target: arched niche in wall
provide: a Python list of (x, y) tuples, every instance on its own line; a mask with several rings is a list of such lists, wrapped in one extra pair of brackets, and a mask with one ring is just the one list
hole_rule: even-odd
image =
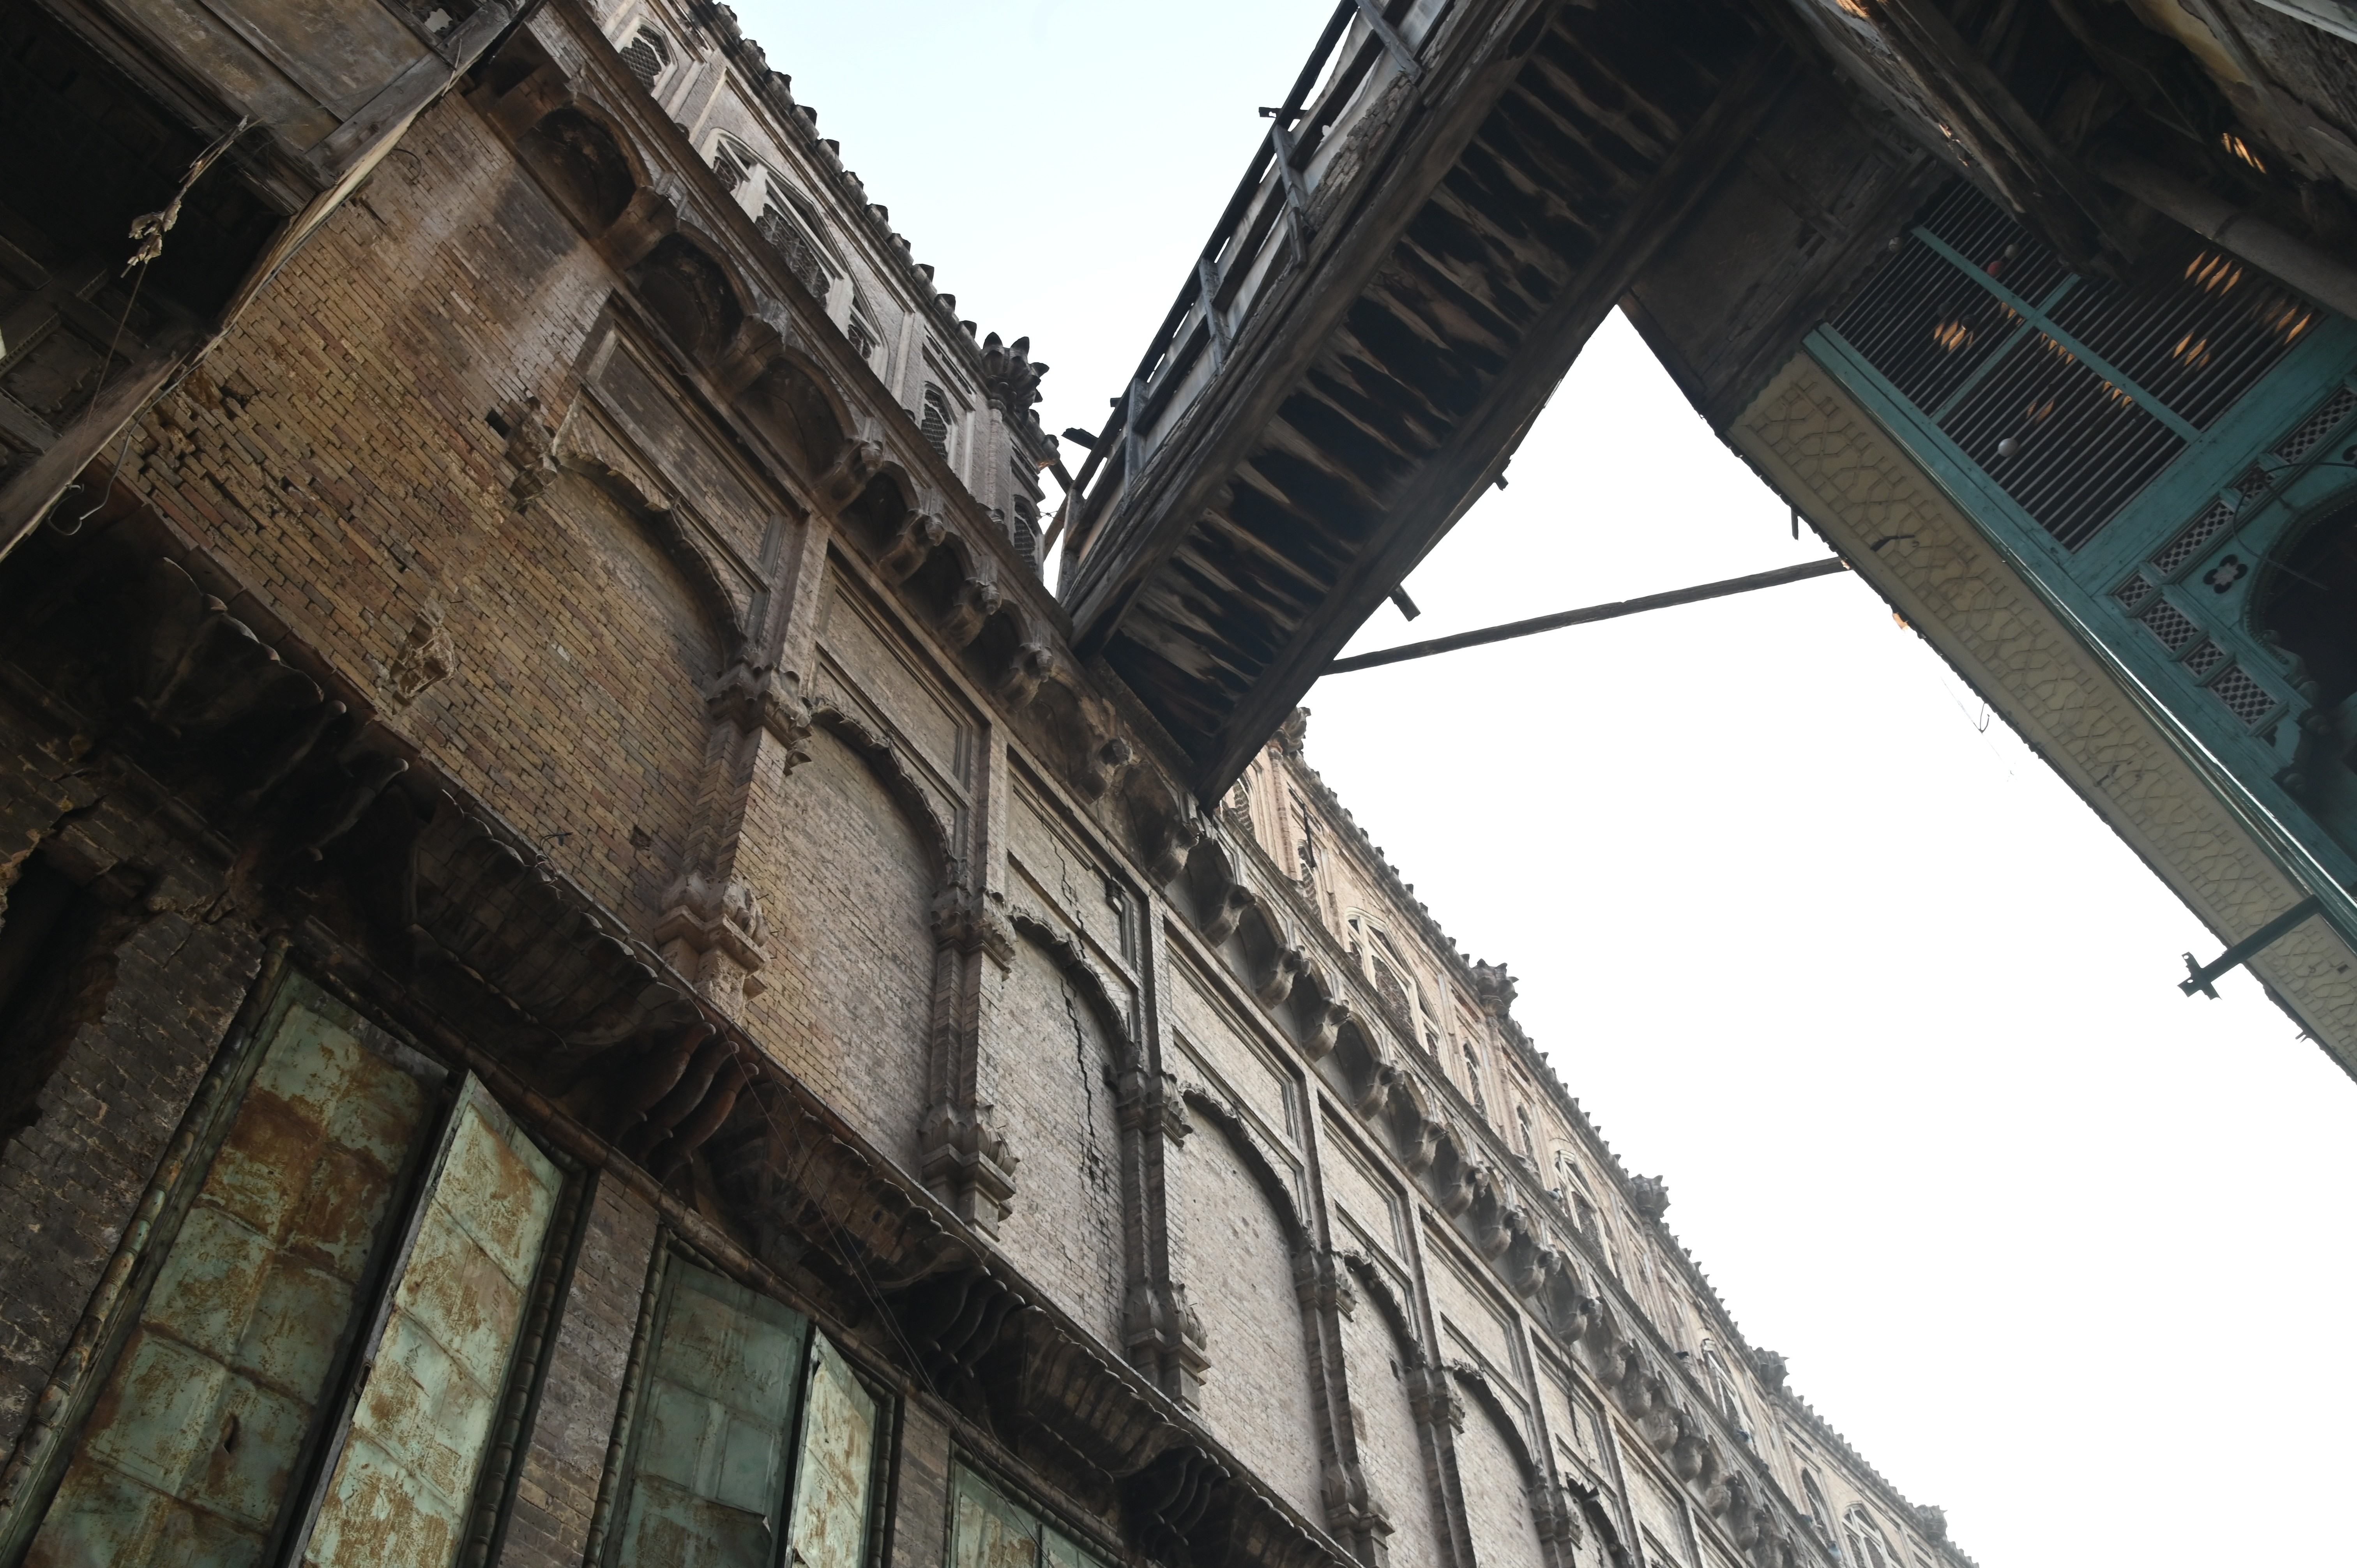
[(1454, 1442), (1457, 1472), (1478, 1568), (1546, 1568), (1546, 1559), (1533, 1505), (1533, 1490), (1544, 1485), (1514, 1413), (1502, 1402), (1485, 1377), (1457, 1370), (1456, 1379), (1467, 1395), (1468, 1415)]
[(554, 109), (517, 140), (517, 153), (586, 233), (602, 234), (619, 220), (643, 182), (621, 139), (601, 121), (575, 105)]
[(806, 745), (809, 757), (779, 783), (769, 813), (776, 828), (767, 876), (780, 897), (764, 903), (772, 938), (766, 991), (752, 1005), (769, 1037), (781, 1042), (784, 1062), (832, 1104), (841, 1107), (876, 1145), (914, 1171), (919, 1124), (926, 1105), (935, 970), (931, 907), (943, 884), (947, 859), (944, 832), (888, 746), (840, 714), (823, 712)]
[(1211, 1365), (1201, 1387), (1200, 1413), (1206, 1427), (1307, 1518), (1323, 1520), (1321, 1461), (1301, 1305), (1295, 1283), (1294, 1260), (1308, 1245), (1286, 1176), (1275, 1168), (1232, 1111), (1192, 1091), (1186, 1101), (1201, 1133), (1186, 1140), (1167, 1163), (1166, 1187), (1172, 1272), (1202, 1325)]
[(1119, 1354), (1126, 1283), (1125, 1158), (1115, 1101), (1120, 1062), (1128, 1053), (1121, 1008), (1074, 942), (1039, 918), (1017, 913), (1013, 961), (1001, 978), (994, 967), (985, 981), (998, 988), (982, 1048), (978, 1097), (995, 1106), (1000, 1127), (1019, 1161), (1014, 1206), (998, 1228), (1002, 1248), (1027, 1277), (1053, 1291), (1056, 1302)]
[(630, 269), (630, 281), (648, 312), (682, 352), (698, 365), (710, 365), (732, 341), (745, 319), (746, 311), (727, 269), (702, 245), (686, 234), (675, 232), (664, 236), (645, 257)]
[(1389, 1561), (1401, 1564), (1437, 1563), (1445, 1560), (1441, 1518), (1431, 1487), (1426, 1439), (1415, 1418), (1409, 1380), (1426, 1362), (1405, 1303), (1398, 1300), (1378, 1265), (1361, 1262), (1351, 1266), (1361, 1300), (1354, 1312), (1342, 1319), (1341, 1328), (1351, 1408), (1349, 1415), (1362, 1473), (1390, 1527)]
[(739, 407), (750, 416), (750, 421), (807, 478), (815, 478), (834, 464), (846, 439), (848, 417), (822, 381), (793, 356), (780, 353), (739, 397)]
[(423, 682), (404, 716), (404, 727), (461, 779), (491, 794), (500, 779), (544, 779), (574, 832), (554, 851), (559, 865), (642, 932), (650, 930), (691, 831), (710, 726), (704, 692), (725, 660), (731, 634), (713, 615), (708, 596), (612, 489), (568, 471), (511, 521), (503, 570), (478, 575), (446, 606), (438, 629), (422, 620), (393, 661), (394, 683), (446, 668), (447, 675)]

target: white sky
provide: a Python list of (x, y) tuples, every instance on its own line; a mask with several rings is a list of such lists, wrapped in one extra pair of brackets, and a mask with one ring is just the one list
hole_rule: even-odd
[[(1322, 682), (1310, 695), (1309, 757), (1469, 953), (1508, 963), (1522, 983), (1517, 1014), (1634, 1171), (1667, 1176), (1672, 1228), (1705, 1264), (1749, 1340), (1790, 1356), (1794, 1387), (1910, 1498), (1947, 1507), (1953, 1539), (1986, 1568), (2355, 1562), (2341, 1513), (2356, 1450), (2348, 1195), (2357, 1185), (2357, 1089), (2240, 974), (2214, 1003), (2180, 997), (2181, 953), (2218, 945), (2084, 805), (1975, 700), (1858, 581), (1844, 576)], [(1046, 423), (1097, 429), (1201, 243), (1327, 13), (1326, 0), (1198, 0), (1185, 6), (1064, 0), (742, 0), (742, 18), (967, 316), (1048, 360)], [(1771, 567), (1821, 553), (1788, 538), (1785, 509), (1711, 437), (1618, 316), (1593, 340), (1510, 471), (1409, 581), (1424, 618), (1380, 610), (1353, 650)]]

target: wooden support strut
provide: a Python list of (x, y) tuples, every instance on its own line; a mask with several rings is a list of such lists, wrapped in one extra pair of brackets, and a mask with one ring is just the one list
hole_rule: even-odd
[(1336, 660), (1326, 666), (1323, 674), (1330, 675), (1407, 660), (1551, 630), (1806, 580), (1847, 570), (1847, 562), (1835, 558), (1628, 600), (1594, 606)]
[(1212, 263), (1208, 257), (1200, 257), (1198, 264), (1200, 306), (1208, 332), (1215, 375), (1222, 371), (1230, 344), (1227, 331), (1217, 305), (1217, 295), (1220, 280)]
[(1297, 263), (1307, 265), (1310, 233), (1308, 192), (1294, 164), (1294, 141), (1285, 121), (1292, 114), (1298, 113), (1298, 110), (1264, 108), (1261, 113), (1272, 120), (1270, 136), (1274, 156), (1285, 194), (1287, 219), (1295, 242)]
[(1358, 9), (1369, 30), (1383, 45), (1399, 70), (1413, 83), (1421, 83), (1423, 69), (1414, 51), (1397, 34), (1383, 16), (1380, 0), (1357, 0)]

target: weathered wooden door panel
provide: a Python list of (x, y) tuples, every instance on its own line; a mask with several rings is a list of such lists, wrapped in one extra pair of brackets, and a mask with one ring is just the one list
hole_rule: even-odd
[(463, 1541), (477, 1480), (565, 1177), (478, 1083), (470, 1079), (450, 1126), (375, 1354), (304, 1557), (322, 1568), (448, 1568)]
[(878, 1412), (877, 1401), (823, 1335), (813, 1335), (803, 1408), (789, 1540), (798, 1568), (859, 1568), (864, 1561)]
[(433, 1071), (307, 983), (292, 980), (253, 1047), (264, 1053), (248, 1092), (174, 1240), (28, 1554), (28, 1564), (237, 1564), (255, 1561), (265, 1547), (353, 1316), (354, 1294), (386, 1234), (401, 1173), (434, 1120)]
[(770, 1568), (780, 1555), (778, 1530), (785, 1489), (788, 1447), (809, 1327), (802, 1314), (690, 1264), (674, 1262), (669, 1298), (635, 1442), (629, 1508), (614, 1561), (621, 1568)]

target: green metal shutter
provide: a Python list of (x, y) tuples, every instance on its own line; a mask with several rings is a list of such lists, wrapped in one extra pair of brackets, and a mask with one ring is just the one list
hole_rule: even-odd
[(471, 1077), (449, 1123), (406, 1259), (305, 1553), (305, 1562), (324, 1568), (449, 1568), (463, 1541), (475, 1487), (564, 1180), (562, 1173)]
[(786, 1483), (787, 1447), (810, 1326), (803, 1315), (691, 1264), (673, 1262), (667, 1305), (635, 1437), (627, 1512), (614, 1560), (619, 1568), (771, 1568), (780, 1554), (776, 1530)]
[(864, 1561), (878, 1413), (877, 1402), (823, 1335), (813, 1335), (802, 1412), (789, 1538), (797, 1568), (859, 1568)]
[(392, 1225), (400, 1175), (436, 1119), (434, 1072), (307, 983), (291, 978), (258, 1036), (262, 1056), (250, 1087), (170, 1246), (25, 1561), (44, 1568), (168, 1563), (197, 1568), (256, 1561), (270, 1541), (348, 1337), (359, 1288)]
[(949, 1568), (1106, 1568), (1103, 1561), (1054, 1528), (1035, 1511), (1006, 1497), (974, 1471), (961, 1464), (954, 1466), (952, 1526)]

